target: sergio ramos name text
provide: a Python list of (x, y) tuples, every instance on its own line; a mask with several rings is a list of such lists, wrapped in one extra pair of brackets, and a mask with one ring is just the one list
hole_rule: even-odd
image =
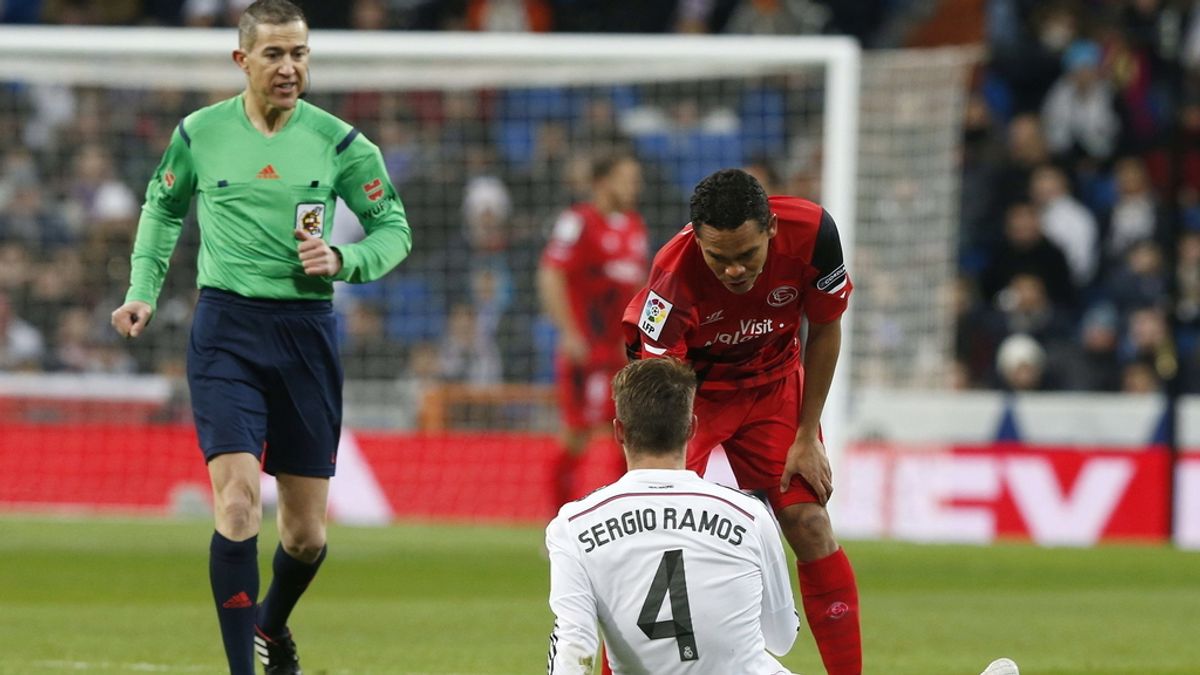
[(584, 553), (589, 553), (598, 548), (623, 538), (646, 532), (673, 530), (687, 530), (716, 537), (736, 546), (742, 543), (746, 530), (744, 526), (736, 524), (727, 517), (701, 509), (663, 507), (635, 509), (623, 512), (617, 517), (613, 517), (597, 522), (581, 532), (577, 538), (584, 547)]

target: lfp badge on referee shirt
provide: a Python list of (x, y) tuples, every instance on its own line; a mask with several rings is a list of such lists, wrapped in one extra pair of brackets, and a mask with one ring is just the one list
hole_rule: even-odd
[(295, 225), (296, 230), (303, 230), (313, 237), (320, 238), (323, 234), (325, 203), (301, 203), (296, 206)]
[(673, 304), (669, 302), (651, 290), (644, 305), (639, 325), (643, 332), (652, 339), (658, 339), (665, 321), (673, 308)]

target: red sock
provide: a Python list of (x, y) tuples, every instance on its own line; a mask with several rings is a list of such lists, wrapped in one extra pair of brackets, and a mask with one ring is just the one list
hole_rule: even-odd
[(804, 610), (828, 675), (860, 675), (862, 671), (862, 657), (858, 594), (853, 569), (843, 549), (839, 548), (836, 552), (822, 559), (797, 565)]
[(582, 461), (582, 456), (575, 456), (563, 450), (553, 466), (552, 485), (555, 512), (562, 505), (574, 499), (574, 492), (577, 482), (576, 478), (579, 466)]

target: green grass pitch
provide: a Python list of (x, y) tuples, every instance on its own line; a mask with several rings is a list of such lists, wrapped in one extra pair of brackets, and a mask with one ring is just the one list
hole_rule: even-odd
[[(856, 567), (861, 591), (867, 673), (894, 675), (975, 675), (995, 656), (1017, 659), (1025, 675), (1076, 674), (1180, 675), (1200, 673), (1200, 555), (1159, 547), (1106, 547), (1085, 550), (1036, 548), (1026, 545), (972, 547), (850, 542), (846, 547)], [(544, 672), (550, 616), (546, 601), (548, 577), (537, 528), (466, 527), (439, 524), (368, 528), (332, 527), (329, 559), (292, 621), (307, 674), (524, 675)], [(221, 673), (222, 657), (207, 581), (207, 521), (72, 519), (0, 517), (0, 673), (26, 675), (65, 673)], [(797, 673), (823, 673), (806, 627), (785, 663)], [(260, 539), (260, 561), (266, 566), (276, 541), (270, 529)]]

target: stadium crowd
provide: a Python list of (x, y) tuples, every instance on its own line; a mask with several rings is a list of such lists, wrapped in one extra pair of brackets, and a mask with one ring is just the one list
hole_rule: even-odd
[(1183, 391), (1200, 391), (1200, 44), (1200, 13), (1189, 3), (1142, 0), (1122, 2), (1032, 2), (1025, 0), (994, 0), (987, 5), (988, 62), (980, 73), (968, 107), (964, 138), (961, 237), (962, 276), (957, 300), (959, 377), (965, 384), (1023, 390), (1157, 391), (1178, 374)]
[[(966, 113), (962, 153), (961, 272), (954, 299), (958, 320), (954, 387), (1034, 390), (1155, 391), (1177, 375), (1183, 391), (1200, 392), (1200, 10), (1173, 0), (982, 1), (987, 56), (977, 71)], [(617, 146), (634, 148), (646, 171), (642, 208), (655, 248), (686, 220), (686, 195), (708, 167), (694, 160), (702, 150), (730, 165), (757, 164), (778, 190), (808, 196), (814, 164), (785, 156), (798, 132), (777, 123), (783, 109), (805, 129), (819, 122), (819, 107), (764, 78), (719, 84), (711, 93), (682, 98), (668, 87), (583, 87), (571, 90), (426, 92), (314, 94), (312, 101), (360, 127), (380, 147), (415, 230), (415, 248), (406, 268), (373, 285), (349, 288), (340, 301), (348, 379), (424, 378), (475, 383), (550, 381), (553, 331), (539, 315), (533, 278), (549, 224), (560, 210), (586, 195), (588, 156)], [(179, 373), (194, 295), (195, 226), (186, 226), (154, 325), (136, 346), (119, 343), (108, 328), (108, 312), (123, 297), (141, 193), (176, 122), (190, 110), (230, 93), (156, 89), (135, 91), (9, 83), (0, 85), (0, 370)], [(687, 0), (659, 3), (576, 0), (359, 0), (349, 3), (305, 3), (312, 26), (333, 28), (853, 34), (869, 47), (902, 46), (909, 32), (940, 3), (923, 0)], [(69, 0), (3, 2), (0, 19), (9, 22), (223, 26), (246, 4), (240, 0), (132, 0), (98, 3)], [(353, 230), (348, 213), (337, 220), (343, 237)]]

